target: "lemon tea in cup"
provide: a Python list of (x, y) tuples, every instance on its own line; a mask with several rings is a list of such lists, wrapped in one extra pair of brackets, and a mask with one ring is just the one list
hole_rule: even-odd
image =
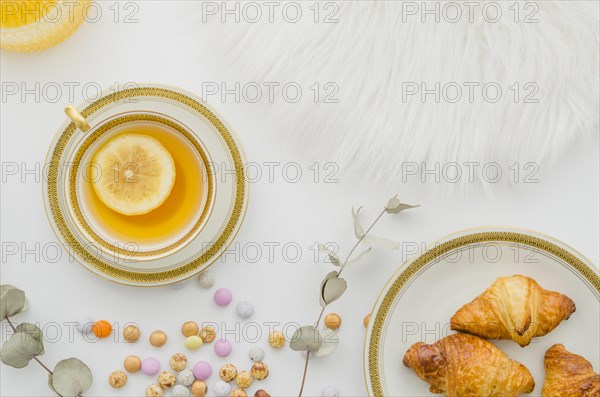
[[(212, 188), (208, 172), (208, 157), (201, 144), (183, 125), (165, 115), (129, 112), (104, 121), (89, 129), (87, 139), (75, 155), (71, 184), (75, 187), (76, 199), (72, 209), (86, 233), (106, 250), (121, 253), (135, 258), (154, 257), (168, 254), (182, 247), (198, 233), (207, 212), (209, 192)], [(83, 130), (89, 128), (84, 121), (70, 110), (66, 112)]]

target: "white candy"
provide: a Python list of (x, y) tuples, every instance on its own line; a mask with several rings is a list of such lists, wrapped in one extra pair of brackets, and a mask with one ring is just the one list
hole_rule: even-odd
[(220, 397), (224, 397), (229, 396), (231, 389), (231, 385), (221, 380), (218, 381), (214, 383), (214, 391), (216, 395)]
[(243, 318), (249, 318), (254, 313), (254, 309), (253, 305), (249, 302), (245, 301), (241, 301), (236, 305), (236, 310), (239, 316)]
[(250, 349), (249, 354), (250, 359), (254, 362), (256, 362), (263, 361), (265, 354), (264, 350), (258, 347), (254, 347)]
[(91, 317), (87, 316), (82, 316), (79, 320), (77, 325), (77, 329), (83, 334), (88, 334), (92, 332), (93, 325), (95, 322)]
[(172, 392), (173, 396), (180, 397), (188, 397), (190, 396), (190, 392), (188, 388), (182, 385), (175, 385)]
[(207, 289), (212, 287), (215, 283), (215, 279), (213, 273), (209, 270), (205, 270), (199, 274), (198, 279), (199, 284), (202, 288), (206, 288)]
[(181, 385), (186, 386), (190, 386), (195, 381), (195, 377), (192, 370), (190, 369), (184, 369), (178, 374), (177, 379), (177, 380)]
[(339, 397), (339, 393), (337, 389), (335, 387), (331, 386), (327, 386), (322, 390), (321, 395), (323, 397)]

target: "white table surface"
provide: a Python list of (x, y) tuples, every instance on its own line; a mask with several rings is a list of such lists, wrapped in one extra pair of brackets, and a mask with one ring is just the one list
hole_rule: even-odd
[[(313, 322), (318, 314), (318, 284), (331, 265), (315, 262), (315, 242), (337, 242), (345, 253), (353, 241), (350, 210), (353, 205), (366, 205), (365, 222), (396, 192), (405, 202), (420, 203), (422, 207), (398, 217), (384, 219), (374, 232), (406, 243), (400, 251), (375, 253), (363, 263), (347, 272), (348, 293), (330, 308), (343, 317), (339, 349), (329, 356), (311, 361), (305, 395), (319, 395), (324, 385), (335, 385), (344, 396), (365, 395), (363, 372), (363, 316), (369, 312), (384, 283), (415, 247), (457, 230), (484, 225), (510, 225), (538, 230), (564, 241), (598, 264), (599, 258), (599, 146), (598, 137), (577, 141), (553, 164), (541, 166), (537, 184), (492, 185), (489, 193), (470, 185), (471, 192), (445, 186), (408, 186), (402, 189), (386, 186), (367, 188), (342, 175), (337, 183), (314, 182), (309, 159), (291, 148), (285, 148), (264, 104), (210, 101), (237, 130), (249, 160), (261, 165), (265, 176), (251, 185), (251, 199), (245, 222), (232, 250), (213, 266), (218, 286), (233, 289), (234, 302), (244, 299), (254, 303), (257, 313), (247, 322), (236, 317), (234, 306), (219, 309), (212, 301), (212, 292), (200, 288), (195, 281), (186, 282), (182, 288), (136, 289), (113, 284), (91, 274), (64, 255), (52, 264), (43, 258), (54, 257), (55, 238), (44, 213), (41, 180), (21, 170), (43, 165), (50, 140), (65, 117), (61, 110), (69, 101), (68, 83), (76, 83), (73, 102), (77, 104), (84, 100), (83, 85), (104, 87), (138, 81), (160, 82), (180, 86), (200, 94), (202, 81), (220, 82), (228, 78), (229, 60), (217, 49), (220, 37), (206, 25), (195, 23), (192, 16), (183, 12), (190, 2), (139, 2), (138, 24), (115, 23), (108, 9), (112, 2), (101, 3), (105, 14), (97, 23), (84, 25), (72, 38), (55, 48), (35, 54), (0, 53), (3, 91), (7, 83), (62, 87), (58, 101), (48, 101), (56, 94), (48, 92), (38, 100), (31, 94), (22, 101), (19, 95), (2, 98), (0, 143), (3, 168), (1, 198), (2, 283), (13, 284), (26, 291), (30, 309), (15, 317), (15, 321), (39, 322), (46, 335), (46, 353), (41, 359), (51, 367), (62, 358), (76, 356), (90, 365), (96, 380), (87, 395), (139, 396), (153, 380), (139, 373), (131, 376), (125, 389), (114, 390), (106, 383), (109, 372), (120, 368), (126, 355), (157, 356), (166, 368), (169, 355), (185, 350), (179, 328), (185, 320), (222, 323), (241, 339), (228, 359), (218, 359), (210, 346), (188, 354), (190, 361), (205, 360), (212, 362), (215, 370), (223, 363), (230, 362), (242, 369), (251, 367), (247, 355), (254, 329), (248, 322), (258, 323), (265, 332), (271, 322), (286, 327)], [(256, 383), (275, 395), (294, 395), (298, 389), (304, 360), (288, 349), (275, 351), (268, 347), (265, 333), (257, 345), (264, 347), (271, 374), (267, 380)], [(86, 342), (76, 330), (70, 334), (68, 323), (77, 321), (82, 314), (118, 323), (137, 322), (144, 336), (136, 346), (105, 339), (96, 343)], [(1, 396), (50, 396), (45, 372), (34, 362), (21, 371), (1, 365)], [(298, 184), (284, 180), (279, 165), (269, 182), (265, 162), (299, 162), (304, 174)], [(164, 329), (171, 339), (162, 349), (151, 348), (146, 338), (153, 329)], [(297, 263), (293, 246), (300, 246), (303, 252)], [(16, 176), (6, 170), (16, 164), (20, 171)], [(10, 254), (6, 247), (18, 245), (18, 254)], [(8, 335), (6, 322), (2, 323), (2, 339)], [(209, 391), (217, 377), (215, 373), (209, 381)]]

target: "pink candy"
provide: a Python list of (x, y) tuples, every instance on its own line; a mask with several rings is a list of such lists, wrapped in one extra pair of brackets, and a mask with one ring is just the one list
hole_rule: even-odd
[(223, 307), (228, 305), (232, 300), (232, 294), (230, 290), (226, 288), (221, 288), (214, 292), (214, 299), (216, 304)]
[(141, 371), (146, 375), (153, 376), (151, 375), (156, 375), (160, 370), (160, 362), (155, 358), (151, 357), (143, 360), (141, 366)]
[(230, 354), (232, 350), (232, 346), (230, 342), (226, 340), (219, 339), (219, 340), (215, 342), (214, 346), (214, 350), (217, 355), (221, 357), (226, 357)]
[(209, 363), (204, 361), (199, 361), (194, 365), (193, 369), (193, 373), (196, 378), (201, 380), (205, 380), (210, 377), (212, 373), (212, 369)]

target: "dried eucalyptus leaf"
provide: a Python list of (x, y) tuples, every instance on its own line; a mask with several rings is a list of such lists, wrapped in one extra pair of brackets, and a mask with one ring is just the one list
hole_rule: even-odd
[(26, 306), (25, 292), (11, 285), (6, 284), (4, 285), (0, 285), (0, 320), (5, 318), (8, 316), (12, 316), (24, 310)]
[(409, 209), (419, 207), (418, 205), (415, 206), (401, 203), (399, 199), (395, 197), (390, 199), (385, 207), (386, 212), (389, 214), (397, 214), (407, 209)]
[(398, 250), (401, 246), (402, 245), (398, 242), (393, 241), (385, 238), (374, 236), (368, 235), (363, 239), (363, 243), (368, 244), (374, 245), (378, 246), (382, 248)]
[(333, 352), (337, 347), (339, 341), (338, 330), (325, 329), (325, 330), (320, 331), (323, 342), (319, 350), (313, 353), (315, 357), (324, 356), (329, 354)]
[(54, 394), (60, 397), (60, 395), (54, 389), (52, 385), (52, 374), (48, 374), (48, 385), (50, 389), (51, 389)]
[(319, 350), (323, 342), (323, 340), (318, 330), (313, 326), (304, 326), (297, 329), (290, 340), (290, 347), (292, 350), (299, 351), (315, 352)]
[(336, 266), (340, 266), (341, 265), (341, 261), (337, 254), (333, 251), (326, 247), (325, 245), (319, 244), (318, 247), (319, 251), (323, 253), (327, 254), (332, 264)]
[(42, 345), (42, 349), (41, 347), (41, 352), (36, 355), (44, 355), (43, 338), (43, 334), (41, 330), (34, 324), (23, 322), (16, 327), (16, 332), (21, 332), (29, 335)]
[(27, 333), (21, 332), (17, 332), (10, 336), (8, 341), (3, 344), (0, 350), (0, 359), (5, 364), (17, 368), (25, 368), (33, 357), (43, 354), (43, 343)]
[(55, 366), (51, 380), (52, 389), (61, 396), (66, 397), (74, 397), (84, 393), (89, 389), (93, 381), (93, 377), (90, 368), (77, 358), (70, 358), (61, 361)]
[(323, 289), (323, 299), (326, 304), (329, 304), (336, 300), (343, 295), (347, 287), (347, 283), (344, 279), (339, 277), (334, 277), (336, 278), (331, 278), (325, 282)]
[(325, 300), (324, 299), (324, 288), (329, 279), (335, 278), (338, 277), (339, 273), (337, 271), (333, 271), (333, 272), (328, 273), (323, 280), (320, 287), (320, 303), (322, 307), (325, 307), (327, 304)]
[(355, 211), (354, 207), (352, 208), (352, 212), (354, 227), (354, 233), (356, 238), (359, 239), (363, 237), (364, 235), (364, 231), (358, 219), (358, 215), (362, 208), (362, 206)]
[(357, 256), (353, 259), (348, 261), (344, 266), (345, 267), (349, 265), (351, 265), (360, 261), (365, 257), (371, 252), (372, 248), (371, 247), (369, 248), (361, 253), (361, 254)]

